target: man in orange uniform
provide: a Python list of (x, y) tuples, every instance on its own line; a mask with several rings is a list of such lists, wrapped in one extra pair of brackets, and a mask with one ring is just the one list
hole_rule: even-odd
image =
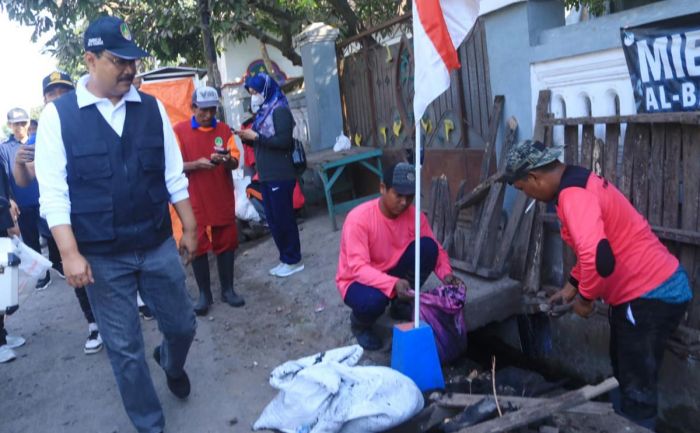
[[(415, 188), (415, 168), (404, 161), (389, 166), (384, 170), (383, 180), (380, 184), (380, 197), (357, 206), (348, 215), (343, 225), (336, 278), (336, 284), (345, 304), (351, 308), (351, 329), (359, 344), (366, 350), (380, 350), (383, 344), (381, 338), (373, 329), (374, 324), (391, 302), (390, 315), (397, 320), (411, 320), (410, 305), (404, 301), (413, 297), (412, 290), (415, 256), (415, 229), (413, 200)], [(420, 241), (420, 286), (424, 283), (433, 271), (444, 284), (455, 285), (464, 284), (453, 272), (447, 253), (436, 240), (425, 215), (421, 213)]]
[(620, 404), (613, 400), (616, 412), (653, 431), (656, 426), (658, 394), (658, 380), (667, 340), (678, 326), (693, 296), (685, 270), (652, 231), (648, 222), (613, 184), (588, 169), (559, 162), (560, 148), (548, 147), (538, 141), (525, 140), (510, 149), (505, 173), (507, 181), (530, 197), (540, 201), (554, 203), (561, 226), (561, 239), (575, 251), (577, 261), (565, 286), (552, 297), (551, 301), (572, 303), (574, 312), (585, 319), (594, 313), (594, 301), (601, 298), (609, 307), (608, 317), (611, 328), (609, 349), (613, 372), (620, 385)]
[(193, 270), (199, 289), (199, 298), (194, 308), (197, 315), (205, 315), (213, 301), (210, 285), (210, 273), (207, 253), (212, 249), (216, 256), (221, 288), (222, 300), (235, 307), (244, 306), (244, 299), (236, 293), (233, 287), (234, 277), (234, 254), (238, 244), (236, 224), (233, 183), (231, 171), (237, 168), (240, 155), (229, 126), (215, 118), (219, 97), (217, 90), (210, 87), (202, 87), (194, 91), (192, 98), (193, 117), (188, 121), (181, 122), (174, 127), (180, 146), (184, 163), (184, 169), (189, 181), (189, 192), (198, 228), (198, 248), (192, 263)]

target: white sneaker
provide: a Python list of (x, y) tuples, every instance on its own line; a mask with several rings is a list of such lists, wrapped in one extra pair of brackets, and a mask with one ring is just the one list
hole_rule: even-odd
[(283, 263), (281, 265), (276, 271), (275, 276), (284, 278), (292, 275), (303, 270), (304, 270), (304, 265), (301, 261), (299, 263), (291, 265)]
[(278, 273), (279, 269), (285, 264), (281, 262), (276, 265), (276, 266), (272, 268), (268, 271), (269, 275), (273, 276), (277, 276), (277, 271)]
[(6, 337), (7, 347), (8, 345), (11, 349), (15, 349), (18, 348), (22, 346), (26, 343), (26, 340), (22, 337), (20, 336), (8, 335)]
[(101, 350), (103, 346), (103, 342), (100, 335), (96, 324), (92, 323), (89, 326), (89, 335), (86, 341), (84, 348), (84, 354), (93, 354), (97, 353)]
[(16, 355), (14, 351), (10, 346), (6, 344), (1, 346), (0, 347), (0, 363), (6, 363), (11, 361), (15, 359)]

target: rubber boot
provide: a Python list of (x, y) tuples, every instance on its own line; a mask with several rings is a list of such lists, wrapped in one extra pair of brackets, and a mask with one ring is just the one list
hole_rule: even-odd
[(241, 307), (245, 305), (244, 299), (236, 293), (233, 287), (234, 277), (234, 251), (227, 251), (217, 256), (217, 266), (220, 280), (222, 300), (230, 305), (234, 307)]
[(351, 330), (359, 345), (364, 349), (370, 351), (375, 351), (381, 349), (383, 345), (381, 337), (374, 332), (372, 323), (364, 323), (357, 318), (352, 312), (351, 314), (350, 320), (351, 322)]
[(210, 277), (208, 257), (207, 253), (197, 257), (192, 262), (193, 271), (199, 290), (199, 296), (198, 300), (194, 306), (195, 315), (201, 316), (206, 315), (210, 306), (213, 302), (212, 292), (210, 286)]

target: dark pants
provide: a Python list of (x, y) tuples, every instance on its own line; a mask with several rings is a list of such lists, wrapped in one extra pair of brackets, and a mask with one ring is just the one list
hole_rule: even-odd
[[(354, 282), (349, 287), (344, 300), (345, 304), (349, 306), (358, 322), (367, 325), (374, 323), (384, 312), (391, 300), (377, 288)], [(436, 266), (439, 251), (436, 242), (428, 237), (421, 237), (420, 258), (421, 256), (420, 285), (422, 286)], [(396, 265), (386, 274), (399, 278), (408, 280), (413, 286), (414, 280), (415, 252), (415, 242), (412, 242), (406, 249)]]
[(689, 303), (673, 304), (654, 299), (640, 299), (610, 308), (609, 319), (611, 327), (610, 354), (613, 372), (620, 385), (620, 405), (616, 410), (626, 417), (649, 428), (654, 428), (657, 412), (658, 388), (658, 376), (668, 338), (678, 326)]
[(5, 329), (4, 322), (4, 314), (0, 314), (0, 346), (2, 346), (6, 344), (6, 337), (7, 333)]
[(293, 193), (296, 182), (296, 179), (281, 181), (271, 181), (261, 182), (261, 189), (266, 219), (274, 241), (279, 251), (279, 258), (280, 262), (288, 264), (295, 264), (301, 262), (301, 256), (299, 234), (293, 206)]
[(185, 272), (180, 260), (175, 242), (172, 236), (156, 248), (106, 255), (86, 254), (85, 257), (91, 266), (95, 282), (87, 287), (88, 293), (126, 411), (139, 433), (158, 433), (164, 431), (164, 415), (149, 372), (137, 304), (137, 291), (142, 296), (145, 303), (152, 309), (163, 338), (160, 348), (160, 365), (170, 377), (178, 378), (183, 375), (187, 355), (195, 334), (196, 322), (192, 304), (189, 298), (185, 284)]
[[(45, 220), (41, 219), (41, 234), (46, 237), (49, 255), (49, 259), (51, 262), (54, 269), (63, 274), (63, 270), (62, 261), (58, 247), (49, 230)], [(85, 287), (79, 287), (74, 289), (75, 294), (85, 318), (89, 324), (96, 322), (92, 311), (86, 291)]]
[(18, 218), (18, 223), (23, 242), (28, 246), (41, 254), (40, 237), (40, 221), (39, 206), (30, 206), (28, 207), (20, 207), (20, 214)]

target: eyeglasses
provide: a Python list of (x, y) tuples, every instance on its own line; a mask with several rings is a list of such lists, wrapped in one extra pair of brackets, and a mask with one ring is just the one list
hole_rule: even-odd
[(113, 55), (104, 53), (103, 57), (107, 58), (114, 66), (120, 69), (124, 69), (128, 66), (132, 66), (135, 67), (135, 64), (136, 60), (134, 59), (125, 59), (114, 56)]

